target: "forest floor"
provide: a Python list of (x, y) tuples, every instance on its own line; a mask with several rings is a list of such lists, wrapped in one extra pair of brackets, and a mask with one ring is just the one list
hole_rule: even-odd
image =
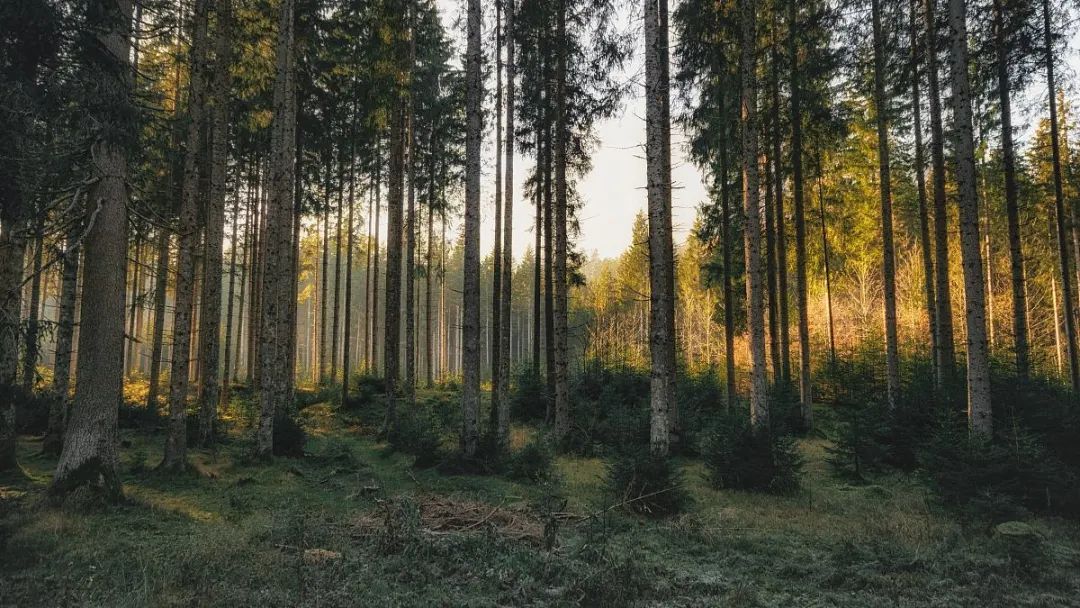
[[(308, 438), (305, 458), (256, 463), (244, 456), (251, 448), (237, 432), (215, 452), (192, 451), (193, 474), (168, 477), (155, 473), (163, 437), (159, 431), (121, 430), (125, 504), (112, 509), (47, 508), (42, 498), (56, 460), (40, 455), (40, 442), (27, 437), (20, 445), (21, 476), (0, 478), (0, 606), (696, 606), (973, 606), (1080, 606), (1080, 525), (1055, 518), (1028, 521), (1042, 537), (1043, 550), (1033, 555), (1004, 550), (989, 528), (966, 525), (935, 506), (918, 477), (898, 474), (853, 486), (829, 474), (823, 439), (806, 439), (799, 444), (806, 460), (803, 491), (793, 498), (709, 489), (700, 462), (682, 461), (693, 503), (687, 514), (654, 522), (615, 508), (604, 488), (605, 465), (601, 459), (559, 457), (556, 481), (539, 485), (516, 483), (497, 476), (451, 476), (412, 467), (412, 457), (389, 452), (360, 421), (342, 417), (327, 404), (316, 404), (301, 411)], [(518, 445), (533, 431), (523, 427), (513, 430)]]

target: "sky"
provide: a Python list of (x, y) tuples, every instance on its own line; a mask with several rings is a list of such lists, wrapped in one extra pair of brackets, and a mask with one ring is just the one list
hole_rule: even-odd
[[(616, 258), (630, 245), (632, 224), (636, 214), (646, 208), (644, 144), (645, 136), (643, 79), (640, 86), (635, 87), (615, 116), (598, 123), (596, 133), (599, 144), (593, 151), (593, 169), (578, 184), (583, 207), (577, 211), (582, 231), (577, 242), (578, 249), (589, 257), (595, 254), (602, 258)], [(673, 194), (673, 217), (676, 244), (681, 243), (692, 226), (697, 206), (708, 198), (704, 177), (689, 160), (683, 145), (685, 137), (679, 130), (672, 133), (672, 167), (675, 186)], [(484, 125), (483, 172), (481, 182), (482, 225), (481, 250), (485, 256), (492, 250), (494, 237), (495, 146), (493, 136), (494, 122)], [(533, 225), (534, 207), (522, 198), (522, 184), (534, 165), (532, 158), (515, 155), (515, 191), (513, 246), (515, 259), (519, 259), (534, 240)], [(461, 36), (454, 24), (465, 4), (461, 0), (437, 0), (445, 28), (453, 36)], [(635, 56), (621, 77), (632, 78), (643, 73), (643, 58)], [(486, 87), (494, 87), (493, 79)]]

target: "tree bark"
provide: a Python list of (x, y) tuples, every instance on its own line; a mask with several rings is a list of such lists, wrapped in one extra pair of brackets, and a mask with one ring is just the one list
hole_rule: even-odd
[(482, 119), (481, 106), (483, 93), (481, 79), (481, 13), (480, 0), (467, 0), (466, 100), (466, 178), (464, 234), (462, 353), (464, 372), (462, 391), (462, 405), (463, 423), (460, 447), (465, 457), (474, 457), (479, 441), (480, 361), (480, 164)]
[[(85, 242), (84, 284), (94, 287), (83, 292), (74, 406), (70, 415), (63, 450), (48, 492), (60, 499), (78, 488), (86, 487), (110, 502), (119, 499), (122, 487), (117, 473), (118, 455), (117, 417), (123, 382), (125, 271), (127, 239), (127, 162), (124, 141), (99, 136), (93, 144), (93, 168), (96, 179), (89, 196), (90, 226)], [(129, 63), (131, 4), (126, 0), (101, 0), (87, 12), (92, 32), (96, 32), (97, 43), (107, 52), (86, 59), (88, 69), (99, 84), (102, 110), (93, 122), (120, 128), (131, 102), (131, 76)]]
[(885, 328), (886, 354), (887, 401), (890, 408), (895, 408), (900, 394), (900, 377), (897, 326), (895, 270), (895, 256), (888, 132), (887, 103), (885, 88), (884, 34), (882, 28), (880, 0), (872, 0), (873, 41), (874, 51), (874, 111), (877, 130), (882, 230), (884, 320)]
[(293, 401), (293, 373), (289, 367), (292, 324), (290, 302), (294, 286), (292, 229), (294, 210), (294, 196), (296, 128), (296, 79), (294, 20), (294, 0), (282, 0), (279, 12), (278, 33), (275, 52), (274, 113), (272, 125), (269, 199), (265, 213), (265, 254), (260, 302), (259, 361), (260, 368), (259, 397), (261, 408), (258, 428), (256, 432), (256, 454), (265, 459), (272, 455), (275, 417), (285, 414)]
[(501, 319), (502, 273), (502, 222), (503, 166), (502, 162), (503, 140), (502, 121), (503, 117), (502, 62), (502, 0), (495, 0), (495, 74), (496, 82), (494, 115), (495, 123), (495, 170), (494, 199), (495, 203), (494, 216), (495, 223), (492, 265), (491, 320), (493, 331), (489, 332), (492, 380), (490, 419), (490, 428), (496, 439), (501, 440), (499, 415), (501, 411), (499, 401), (501, 394), (499, 383), (501, 379), (500, 366), (501, 361), (500, 352), (501, 344), (500, 333), (502, 324)]
[(515, 0), (507, 0), (505, 41), (506, 47), (506, 129), (504, 186), (505, 192), (503, 203), (502, 266), (503, 277), (501, 282), (500, 343), (499, 381), (497, 390), (499, 411), (497, 433), (502, 445), (509, 445), (510, 405), (509, 401), (511, 356), (511, 327), (513, 264), (512, 238), (514, 194), (514, 174), (516, 75), (514, 32)]
[(788, 0), (789, 37), (788, 42), (791, 67), (791, 96), (790, 101), (792, 133), (791, 152), (796, 253), (796, 296), (798, 312), (799, 354), (799, 385), (800, 407), (804, 429), (808, 430), (813, 427), (813, 401), (811, 375), (807, 265), (803, 162), (801, 92), (801, 74), (799, 60), (799, 29), (797, 0)]
[(79, 238), (82, 228), (81, 223), (75, 223), (69, 228), (62, 257), (61, 289), (56, 334), (55, 359), (52, 390), (53, 394), (50, 410), (48, 432), (43, 443), (43, 452), (54, 455), (60, 455), (67, 422), (71, 364), (72, 360), (76, 302), (77, 296), (80, 248)]
[(992, 432), (989, 355), (987, 345), (986, 310), (980, 236), (979, 215), (974, 152), (970, 85), (968, 74), (968, 45), (965, 0), (949, 0), (949, 24), (951, 43), (950, 63), (951, 67), (954, 145), (960, 217), (961, 249), (963, 263), (966, 301), (967, 357), (967, 394), (969, 427), (972, 433), (988, 437)]
[(555, 365), (554, 436), (557, 441), (564, 439), (570, 431), (571, 417), (569, 395), (568, 360), (568, 248), (568, 193), (567, 172), (568, 132), (566, 103), (567, 51), (566, 20), (567, 0), (559, 0), (556, 21), (555, 112), (555, 144), (554, 148), (555, 196), (554, 221), (555, 229), (554, 292), (554, 351)]

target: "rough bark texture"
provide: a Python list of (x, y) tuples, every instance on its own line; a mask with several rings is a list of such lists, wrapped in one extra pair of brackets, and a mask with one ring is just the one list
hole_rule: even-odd
[(872, 0), (872, 8), (874, 59), (874, 110), (878, 141), (879, 186), (881, 202), (884, 316), (886, 351), (887, 400), (890, 408), (895, 407), (900, 394), (900, 377), (897, 326), (895, 263), (890, 165), (890, 154), (888, 138), (887, 100), (885, 90), (884, 34), (882, 28), (880, 0)]
[(195, 251), (198, 240), (198, 212), (200, 189), (199, 157), (203, 144), (202, 132), (206, 93), (205, 88), (207, 52), (208, 0), (196, 0), (191, 51), (191, 67), (188, 121), (178, 231), (179, 244), (176, 277), (172, 356), (169, 393), (169, 420), (162, 469), (179, 470), (187, 467), (187, 426), (186, 422), (192, 337), (192, 316), (195, 298)]
[(389, 179), (390, 188), (387, 206), (387, 251), (385, 297), (384, 352), (384, 363), (387, 404), (386, 418), (387, 430), (395, 423), (397, 394), (400, 372), (402, 246), (404, 192), (407, 116), (402, 104), (404, 100), (399, 100), (393, 112)]
[(468, 0), (467, 5), (466, 102), (466, 177), (464, 238), (462, 351), (463, 367), (462, 404), (463, 424), (461, 438), (462, 453), (468, 458), (475, 454), (479, 441), (480, 361), (480, 190), (481, 116), (482, 91), (481, 78), (481, 13), (480, 0)]
[(568, 369), (568, 293), (569, 289), (567, 268), (568, 254), (568, 210), (567, 153), (566, 70), (567, 54), (566, 23), (567, 1), (561, 0), (557, 9), (556, 30), (555, 105), (555, 139), (554, 154), (555, 188), (554, 222), (555, 226), (554, 293), (554, 357), (555, 361), (554, 422), (555, 440), (560, 441), (569, 433), (571, 421)]
[(750, 336), (751, 368), (750, 412), (752, 425), (756, 432), (769, 432), (769, 406), (767, 393), (764, 306), (764, 270), (761, 252), (761, 218), (758, 163), (758, 141), (756, 109), (758, 84), (756, 78), (756, 0), (739, 0), (740, 48), (739, 66), (740, 86), (740, 132), (742, 161), (747, 308), (747, 323)]
[(730, 193), (728, 178), (728, 146), (724, 145), (720, 151), (720, 180), (722, 224), (723, 237), (722, 250), (724, 268), (723, 279), (725, 342), (725, 406), (729, 409), (735, 402), (737, 397), (734, 344), (735, 324), (734, 296), (732, 274), (733, 252), (733, 234), (731, 224)]
[(39, 332), (42, 279), (42, 269), (44, 253), (44, 214), (38, 209), (38, 217), (35, 230), (33, 255), (30, 278), (30, 294), (26, 327), (25, 343), (23, 363), (22, 384), (23, 390), (29, 392), (33, 390), (36, 378), (36, 371), (39, 349)]
[(19, 352), (23, 262), (25, 254), (25, 223), (18, 200), (8, 199), (0, 210), (3, 221), (0, 237), (0, 472), (16, 468), (16, 445), (15, 396)]
[(663, 40), (660, 5), (668, 0), (645, 0), (646, 130), (647, 191), (649, 227), (650, 294), (650, 343), (651, 361), (650, 394), (651, 409), (650, 446), (652, 453), (659, 456), (668, 456), (670, 449), (672, 423), (670, 419), (674, 409), (676, 363), (675, 359), (674, 268), (670, 190), (666, 178), (664, 156), (671, 157), (663, 131), (670, 127), (664, 114), (665, 106), (664, 99), (669, 93), (663, 78), (661, 65), (668, 61), (667, 48)]
[(129, 35), (131, 20), (131, 4), (125, 0), (101, 0), (95, 10), (89, 11), (90, 21), (96, 21), (97, 40), (107, 52), (90, 59), (89, 71), (98, 79), (102, 93), (111, 99), (95, 122), (112, 127), (103, 131), (93, 144), (93, 170), (97, 179), (89, 195), (90, 228), (85, 241), (84, 284), (94, 287), (83, 291), (75, 397), (62, 452), (50, 489), (51, 494), (61, 497), (78, 488), (84, 487), (108, 500), (117, 500), (122, 492), (117, 472), (118, 454), (117, 418), (123, 383), (125, 268), (127, 253), (127, 170), (126, 147), (117, 135), (130, 103)]
[(784, 202), (784, 180), (782, 142), (783, 136), (782, 107), (780, 95), (780, 9), (778, 4), (772, 11), (772, 32), (773, 38), (771, 46), (772, 73), (771, 91), (774, 109), (772, 131), (774, 181), (776, 246), (776, 287), (774, 293), (777, 300), (780, 360), (780, 377), (782, 382), (787, 383), (791, 379), (790, 333), (786, 223), (786, 216)]
[(274, 113), (272, 125), (269, 199), (265, 213), (265, 254), (260, 303), (259, 358), (260, 371), (259, 396), (261, 408), (256, 437), (256, 453), (264, 458), (272, 455), (274, 418), (286, 413), (292, 402), (293, 373), (288, 364), (292, 326), (290, 301), (294, 286), (292, 228), (294, 211), (295, 145), (296, 118), (294, 26), (294, 0), (283, 0), (279, 10), (278, 33), (275, 54)]
[(148, 392), (146, 407), (151, 411), (158, 412), (159, 408), (158, 397), (160, 372), (163, 354), (163, 344), (166, 310), (170, 239), (170, 234), (167, 228), (161, 227), (157, 236), (154, 307), (154, 320)]
[(498, 435), (500, 407), (499, 400), (501, 395), (499, 384), (501, 378), (499, 366), (501, 362), (500, 351), (501, 344), (499, 332), (501, 327), (502, 265), (502, 172), (503, 168), (502, 159), (503, 142), (502, 119), (503, 100), (502, 79), (502, 0), (495, 0), (495, 74), (496, 82), (494, 115), (495, 121), (495, 191), (494, 228), (491, 319), (493, 331), (489, 332), (491, 360), (492, 383), (490, 421), (490, 430)]
[(222, 302), (222, 274), (228, 151), (228, 110), (230, 83), (230, 38), (231, 0), (219, 0), (216, 5), (215, 59), (210, 114), (211, 147), (210, 152), (210, 194), (207, 209), (200, 319), (200, 338), (201, 384), (199, 394), (200, 419), (199, 424), (199, 440), (203, 446), (213, 444), (221, 389), (220, 358), (220, 326)]
[(352, 356), (350, 333), (352, 325), (352, 301), (353, 257), (355, 245), (354, 217), (355, 197), (355, 168), (350, 161), (347, 227), (346, 259), (344, 305), (342, 376), (342, 404), (347, 403), (350, 387), (350, 377), (352, 366), (351, 356)]
[(953, 132), (960, 219), (961, 247), (966, 300), (967, 358), (967, 395), (969, 428), (975, 434), (989, 436), (992, 431), (989, 354), (987, 344), (987, 323), (980, 235), (979, 216), (972, 122), (971, 91), (968, 74), (968, 45), (965, 0), (949, 0), (949, 24), (951, 47), (950, 60), (954, 125)]
[[(410, 88), (408, 92), (408, 121), (407, 142), (408, 146), (407, 167), (409, 184), (405, 230), (405, 358), (405, 395), (407, 403), (411, 405), (415, 403), (416, 373), (416, 267), (415, 260), (417, 244), (416, 179), (415, 97), (410, 78)], [(410, 35), (409, 56), (410, 74), (416, 61), (415, 31)], [(409, 14), (410, 27), (414, 28), (412, 21), (416, 17), (412, 9)]]

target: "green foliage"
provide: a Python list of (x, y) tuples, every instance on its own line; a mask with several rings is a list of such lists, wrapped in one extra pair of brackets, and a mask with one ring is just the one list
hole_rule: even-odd
[(691, 502), (682, 472), (671, 459), (652, 455), (647, 449), (630, 447), (614, 456), (608, 464), (606, 480), (608, 492), (618, 504), (631, 512), (655, 518), (661, 518), (676, 514), (687, 508)]
[(382, 377), (367, 373), (355, 375), (351, 387), (351, 393), (343, 405), (344, 409), (355, 410), (365, 406), (371, 405), (377, 401), (377, 399), (385, 395), (385, 381)]
[(507, 476), (512, 479), (534, 483), (538, 483), (550, 480), (555, 475), (555, 455), (551, 444), (541, 438), (528, 443), (516, 452), (510, 455), (507, 464)]
[(828, 462), (835, 471), (842, 476), (858, 481), (865, 481), (868, 474), (881, 472), (891, 453), (888, 441), (890, 416), (887, 410), (877, 402), (864, 405), (839, 403), (834, 406), (836, 422), (836, 430), (831, 437), (832, 444), (826, 448), (830, 455)]
[(745, 414), (728, 413), (718, 419), (709, 433), (704, 444), (702, 457), (706, 466), (710, 483), (716, 488), (758, 491), (786, 494), (797, 492), (800, 486), (799, 480), (803, 462), (792, 437), (776, 428), (769, 432), (755, 432)]
[(304, 454), (304, 449), (307, 438), (305, 431), (294, 416), (286, 415), (278, 415), (275, 419), (273, 427), (273, 455), (294, 458), (302, 458)]
[(530, 367), (523, 367), (518, 370), (510, 396), (511, 401), (510, 408), (512, 418), (524, 421), (542, 421), (546, 418), (548, 403), (547, 386), (542, 374)]

